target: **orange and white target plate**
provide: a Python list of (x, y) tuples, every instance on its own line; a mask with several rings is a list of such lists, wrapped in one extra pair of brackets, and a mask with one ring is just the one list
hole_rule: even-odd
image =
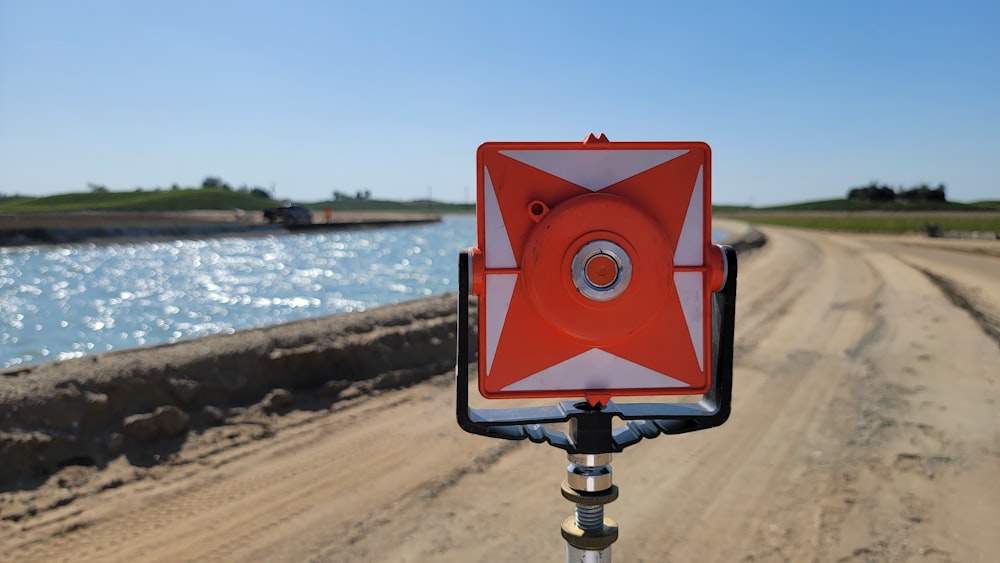
[(606, 402), (611, 396), (702, 394), (711, 387), (712, 325), (710, 294), (720, 288), (724, 278), (722, 252), (711, 240), (711, 151), (703, 142), (612, 142), (592, 135), (582, 142), (488, 142), (477, 149), (477, 248), (472, 250), (472, 292), (479, 296), (479, 383), (481, 395), (491, 399), (533, 397), (587, 397), (591, 403)]

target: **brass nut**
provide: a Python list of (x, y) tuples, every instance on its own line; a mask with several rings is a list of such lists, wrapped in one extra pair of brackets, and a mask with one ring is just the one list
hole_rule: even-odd
[(610, 547), (618, 538), (618, 527), (616, 522), (605, 516), (602, 530), (582, 530), (576, 525), (575, 516), (571, 516), (562, 522), (561, 533), (563, 538), (570, 545), (579, 549), (591, 551), (598, 551)]

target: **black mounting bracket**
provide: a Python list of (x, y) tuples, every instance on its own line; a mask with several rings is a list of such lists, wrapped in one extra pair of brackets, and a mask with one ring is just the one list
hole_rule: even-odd
[[(585, 402), (562, 401), (556, 405), (507, 409), (470, 408), (468, 395), (470, 266), (468, 252), (461, 252), (459, 258), (459, 277), (456, 384), (456, 414), (459, 425), (468, 432), (490, 437), (514, 440), (528, 439), (537, 443), (545, 442), (571, 453), (606, 453), (619, 452), (645, 438), (650, 439), (662, 434), (678, 434), (707, 429), (721, 425), (729, 418), (731, 408), (737, 265), (737, 253), (732, 246), (722, 246), (726, 272), (724, 286), (712, 295), (713, 334), (712, 345), (712, 387), (696, 403), (617, 403), (610, 401), (602, 407), (593, 407)], [(568, 433), (546, 426), (568, 422)], [(615, 416), (626, 423), (622, 426), (613, 426)]]

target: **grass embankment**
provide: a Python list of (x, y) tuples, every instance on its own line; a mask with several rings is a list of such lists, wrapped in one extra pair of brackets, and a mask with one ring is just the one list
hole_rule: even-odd
[(966, 215), (941, 212), (930, 214), (918, 214), (911, 216), (903, 216), (880, 213), (866, 215), (858, 214), (837, 216), (833, 215), (769, 215), (753, 213), (725, 214), (720, 216), (736, 219), (756, 224), (855, 232), (901, 233), (926, 231), (928, 225), (935, 225), (941, 231), (986, 232), (1000, 232), (1000, 214), (984, 215)]
[(41, 197), (23, 197), (0, 202), (0, 212), (59, 212), (82, 211), (169, 211), (234, 209), (261, 210), (279, 205), (276, 201), (242, 192), (213, 188), (199, 188), (153, 191), (73, 193)]
[(718, 206), (713, 209), (717, 216), (736, 219), (755, 224), (759, 224), (841, 231), (889, 233), (924, 232), (929, 225), (935, 225), (939, 231), (989, 232), (1000, 233), (1000, 201), (988, 201), (969, 203), (937, 202), (904, 203), (898, 202), (872, 202), (841, 200), (826, 200), (763, 208), (756, 208), (732, 206)]
[[(27, 212), (114, 211), (167, 211), (244, 209), (249, 210), (262, 210), (280, 205), (279, 201), (254, 195), (250, 193), (217, 188), (189, 188), (183, 189), (119, 192), (70, 193), (43, 197), (13, 197), (0, 201), (0, 212), (14, 213)], [(472, 213), (475, 208), (474, 204), (453, 204), (431, 201), (417, 201), (409, 202), (363, 199), (347, 199), (338, 201), (325, 201), (301, 204), (311, 209), (321, 211), (327, 207), (340, 211), (398, 211), (440, 214), (445, 213)]]

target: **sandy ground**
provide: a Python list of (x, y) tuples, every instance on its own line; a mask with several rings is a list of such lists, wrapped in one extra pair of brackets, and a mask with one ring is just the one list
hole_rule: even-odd
[[(994, 250), (901, 237), (874, 237), (767, 228), (768, 245), (740, 263), (733, 415), (725, 426), (709, 431), (644, 441), (615, 456), (613, 465), (622, 496), (606, 510), (622, 529), (613, 555), (617, 561), (804, 562), (993, 562), (1000, 552), (1000, 417), (996, 416), (1000, 389), (1000, 260)], [(328, 408), (296, 409), (281, 415), (261, 413), (189, 435), (179, 447), (141, 459), (122, 456), (103, 468), (69, 466), (34, 488), (1, 493), (0, 561), (565, 561), (559, 524), (573, 509), (558, 493), (567, 462), (562, 451), (537, 444), (501, 441), (463, 434), (453, 419), (453, 376), (447, 372), (409, 387), (338, 401)]]

